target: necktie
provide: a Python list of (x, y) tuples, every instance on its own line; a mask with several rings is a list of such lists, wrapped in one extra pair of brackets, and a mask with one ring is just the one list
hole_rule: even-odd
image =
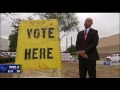
[(83, 50), (85, 47), (85, 43), (87, 30), (85, 30), (83, 40)]

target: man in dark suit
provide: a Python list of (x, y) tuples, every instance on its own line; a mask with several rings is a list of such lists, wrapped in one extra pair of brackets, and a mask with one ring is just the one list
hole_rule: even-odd
[(77, 36), (76, 44), (76, 48), (78, 52), (79, 66), (80, 79), (81, 78), (86, 78), (87, 73), (88, 71), (89, 78), (96, 78), (96, 60), (99, 60), (100, 59), (96, 48), (98, 44), (99, 39), (98, 32), (98, 31), (91, 28), (92, 23), (93, 25), (93, 20), (91, 18), (87, 18), (85, 21), (84, 26), (85, 26), (85, 30), (79, 32)]

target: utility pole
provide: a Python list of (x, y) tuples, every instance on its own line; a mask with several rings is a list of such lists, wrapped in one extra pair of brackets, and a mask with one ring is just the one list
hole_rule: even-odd
[(71, 56), (72, 54), (72, 35), (71, 37)]
[(68, 38), (66, 36), (66, 52), (68, 48)]

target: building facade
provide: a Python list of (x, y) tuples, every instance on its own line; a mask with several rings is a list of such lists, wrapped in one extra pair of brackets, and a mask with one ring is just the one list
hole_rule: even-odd
[(99, 54), (101, 58), (104, 58), (109, 55), (116, 53), (120, 53), (120, 33), (118, 34), (116, 34), (108, 37), (100, 38), (99, 43), (97, 47)]
[(8, 51), (9, 49), (9, 45), (8, 42), (9, 44), (8, 39), (5, 39), (1, 37), (0, 38), (0, 51)]

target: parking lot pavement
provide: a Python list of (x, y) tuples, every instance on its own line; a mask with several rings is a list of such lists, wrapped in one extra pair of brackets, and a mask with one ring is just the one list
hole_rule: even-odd
[[(96, 64), (103, 64), (104, 66), (104, 61), (99, 60), (99, 61), (96, 62)], [(120, 63), (110, 63), (110, 65), (120, 66)]]
[(120, 63), (111, 63), (111, 65), (120, 66)]
[(95, 63), (97, 64), (103, 64), (104, 62), (105, 61), (100, 61), (100, 60)]

